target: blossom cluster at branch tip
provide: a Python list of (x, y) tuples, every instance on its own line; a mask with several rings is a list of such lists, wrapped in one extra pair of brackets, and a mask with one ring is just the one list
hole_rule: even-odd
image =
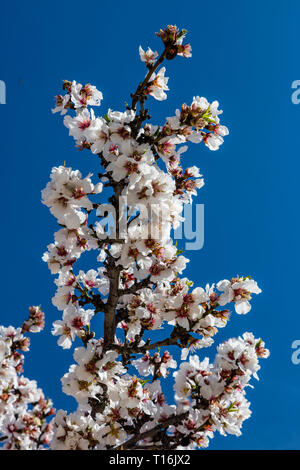
[(185, 38), (187, 31), (186, 29), (179, 30), (176, 25), (169, 25), (163, 30), (161, 29), (159, 33), (156, 33), (157, 36), (161, 38), (165, 46), (167, 46), (167, 53), (166, 58), (170, 60), (174, 58), (178, 55), (185, 57), (191, 57), (191, 44), (182, 44), (184, 38)]

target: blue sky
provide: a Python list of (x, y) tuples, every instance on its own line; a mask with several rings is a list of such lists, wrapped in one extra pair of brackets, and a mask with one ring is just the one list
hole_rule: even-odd
[(230, 134), (219, 152), (211, 152), (203, 146), (193, 146), (184, 158), (184, 166), (199, 165), (207, 183), (199, 193), (197, 202), (205, 204), (205, 243), (202, 250), (186, 253), (191, 259), (186, 274), (199, 286), (238, 274), (251, 275), (264, 291), (253, 299), (253, 308), (247, 316), (232, 315), (231, 323), (215, 337), (217, 342), (250, 330), (263, 338), (271, 351), (271, 357), (262, 363), (261, 379), (248, 393), (254, 416), (245, 422), (241, 438), (215, 436), (210, 449), (300, 449), (299, 410), (300, 367), (291, 363), (291, 343), (300, 337), (300, 314), (298, 304), (299, 280), (299, 235), (300, 105), (291, 104), (292, 82), (300, 78), (299, 41), (300, 5), (298, 1), (251, 1), (178, 2), (143, 3), (139, 1), (106, 3), (94, 0), (84, 3), (75, 0), (71, 3), (54, 0), (50, 2), (31, 1), (2, 3), (0, 22), (1, 56), (0, 77), (7, 85), (7, 105), (0, 105), (2, 225), (0, 234), (2, 307), (1, 324), (20, 325), (27, 314), (27, 306), (41, 304), (47, 316), (47, 324), (43, 334), (32, 336), (32, 351), (27, 354), (26, 375), (36, 379), (47, 395), (53, 398), (57, 408), (72, 408), (73, 401), (61, 393), (60, 378), (67, 370), (71, 361), (71, 353), (58, 348), (50, 333), (51, 323), (61, 315), (50, 303), (55, 291), (52, 277), (41, 257), (57, 228), (55, 221), (40, 201), (40, 192), (47, 182), (52, 167), (63, 162), (86, 173), (97, 170), (96, 161), (89, 152), (77, 152), (59, 116), (50, 114), (54, 95), (60, 92), (62, 78), (95, 84), (104, 94), (102, 113), (109, 108), (121, 110), (145, 72), (138, 56), (138, 46), (160, 48), (160, 42), (153, 33), (169, 23), (188, 29), (194, 56), (188, 60), (179, 58), (166, 64), (170, 90), (167, 102), (149, 101), (153, 122), (160, 123), (184, 102), (189, 103), (194, 95), (206, 96), (209, 101), (218, 99), (223, 110), (222, 122), (230, 128)]

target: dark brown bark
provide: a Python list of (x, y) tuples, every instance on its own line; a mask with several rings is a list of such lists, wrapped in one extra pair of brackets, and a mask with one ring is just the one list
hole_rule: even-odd
[[(170, 425), (177, 425), (184, 421), (189, 415), (189, 411), (184, 412), (178, 415), (173, 415), (168, 418), (164, 422), (160, 423), (152, 429), (141, 433), (139, 432), (123, 444), (115, 449), (117, 450), (121, 450), (129, 449), (136, 446), (137, 442), (146, 438), (155, 436), (160, 433), (162, 433), (162, 438), (165, 433)], [(149, 445), (149, 450), (151, 447)], [(136, 447), (139, 448), (139, 446)]]

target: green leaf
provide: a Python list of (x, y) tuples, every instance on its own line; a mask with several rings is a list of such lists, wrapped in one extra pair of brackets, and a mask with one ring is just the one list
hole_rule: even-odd
[(149, 379), (141, 379), (139, 380), (142, 386), (146, 384), (148, 381), (149, 383)]
[(192, 281), (186, 281), (186, 285), (189, 287), (192, 287), (194, 284), (194, 282)]
[(232, 402), (234, 403), (231, 403), (227, 409), (228, 412), (234, 412), (238, 411), (238, 408), (236, 407), (235, 406), (236, 401)]

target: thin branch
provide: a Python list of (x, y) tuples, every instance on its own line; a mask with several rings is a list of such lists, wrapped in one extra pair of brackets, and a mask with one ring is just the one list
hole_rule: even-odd
[(154, 436), (161, 431), (166, 431), (170, 425), (175, 425), (175, 426), (179, 424), (187, 418), (189, 414), (189, 410), (179, 415), (173, 415), (171, 416), (161, 423), (160, 423), (152, 429), (141, 433), (140, 432), (121, 445), (113, 449), (116, 450), (127, 449), (133, 446), (135, 446), (138, 441)]
[(128, 294), (134, 294), (140, 289), (148, 287), (151, 283), (150, 276), (144, 279), (145, 280), (140, 281), (132, 286), (128, 288), (124, 289), (119, 289), (118, 293), (119, 295), (120, 296)]

